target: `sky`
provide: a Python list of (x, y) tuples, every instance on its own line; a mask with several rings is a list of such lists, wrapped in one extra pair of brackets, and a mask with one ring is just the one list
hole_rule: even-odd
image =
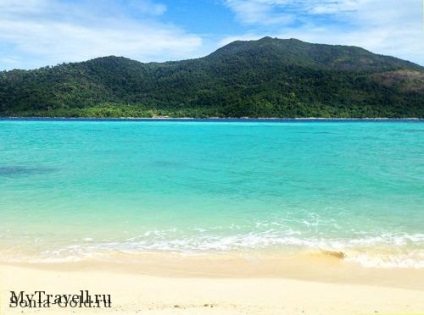
[(143, 62), (162, 62), (202, 57), (235, 40), (253, 40), (268, 36), (280, 38), (294, 38), (313, 43), (358, 46), (375, 53), (393, 56), (411, 61), (424, 66), (424, 41), (423, 0), (191, 0), (5, 0), (0, 0), (0, 70), (31, 69), (68, 62), (78, 62), (104, 56), (123, 56)]

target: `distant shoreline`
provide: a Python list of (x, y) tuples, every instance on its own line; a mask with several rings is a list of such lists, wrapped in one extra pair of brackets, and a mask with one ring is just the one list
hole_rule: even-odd
[(332, 122), (342, 122), (346, 121), (353, 122), (357, 121), (360, 122), (370, 121), (383, 122), (397, 122), (406, 121), (423, 122), (424, 118), (416, 118), (412, 117), (408, 118), (387, 118), (383, 117), (373, 118), (326, 118), (316, 117), (294, 118), (282, 118), (274, 117), (252, 118), (248, 117), (234, 118), (226, 118), (216, 117), (202, 118), (184, 117), (180, 118), (166, 117), (156, 117), (148, 118), (132, 117), (110, 118), (86, 117), (13, 117), (0, 117), (0, 121), (10, 120), (33, 121), (193, 121), (200, 122), (198, 121), (213, 122), (227, 122), (231, 121), (238, 122), (296, 122), (309, 121)]

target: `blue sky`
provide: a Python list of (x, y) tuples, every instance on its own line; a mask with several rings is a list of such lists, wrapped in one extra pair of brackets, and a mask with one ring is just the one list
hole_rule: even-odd
[(177, 60), (201, 57), (234, 40), (252, 40), (267, 36), (282, 38), (297, 38), (308, 42), (360, 46), (373, 52), (402, 58), (424, 65), (424, 30), (422, 0), (231, 0), (48, 0), (0, 0), (0, 70), (21, 69), (30, 69), (67, 62), (76, 62), (109, 55), (123, 56), (144, 62)]

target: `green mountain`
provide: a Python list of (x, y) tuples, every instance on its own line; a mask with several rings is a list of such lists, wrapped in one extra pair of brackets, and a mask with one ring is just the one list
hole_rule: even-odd
[(256, 41), (237, 41), (223, 47), (203, 58), (163, 63), (142, 63), (122, 57), (103, 57), (80, 63), (71, 63), (29, 71), (15, 70), (0, 73), (0, 116), (89, 117), (152, 117), (156, 116), (187, 117), (413, 117), (424, 118), (424, 67), (396, 58), (374, 54), (361, 48), (355, 47), (312, 44), (293, 39), (283, 40), (266, 37)]

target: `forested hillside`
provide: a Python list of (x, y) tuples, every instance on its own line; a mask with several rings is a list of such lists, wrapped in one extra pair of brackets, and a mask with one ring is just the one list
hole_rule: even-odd
[(159, 63), (142, 63), (122, 57), (103, 57), (80, 63), (71, 63), (29, 71), (19, 70), (0, 72), (0, 116), (87, 117), (151, 117), (160, 116), (183, 117), (361, 117), (424, 117), (424, 68), (412, 63), (391, 57), (377, 55), (357, 47), (311, 44), (293, 39), (283, 40), (266, 37), (257, 41), (236, 41), (203, 58), (182, 61)]

